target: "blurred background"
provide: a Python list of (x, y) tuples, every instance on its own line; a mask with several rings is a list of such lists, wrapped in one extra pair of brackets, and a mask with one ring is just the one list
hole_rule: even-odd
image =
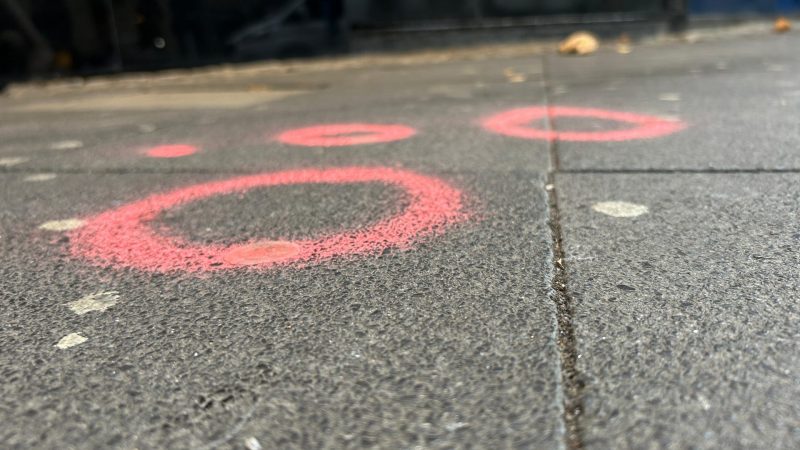
[[(541, 30), (553, 24), (570, 25), (664, 20), (676, 27), (693, 15), (713, 14), (790, 12), (800, 9), (800, 0), (0, 0), (0, 78), (9, 79), (192, 66), (231, 61), (302, 57), (358, 51), (381, 50), (398, 45), (396, 36), (456, 30), (482, 29), (485, 35), (501, 29)], [(393, 42), (384, 38), (388, 35), (395, 36)]]

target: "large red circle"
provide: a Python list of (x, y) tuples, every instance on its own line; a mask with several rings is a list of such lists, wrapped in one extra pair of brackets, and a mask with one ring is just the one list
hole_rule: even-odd
[[(669, 120), (655, 116), (635, 114), (626, 112), (597, 109), (559, 106), (549, 107), (528, 107), (509, 110), (485, 119), (482, 125), (489, 131), (509, 136), (530, 139), (539, 139), (553, 141), (587, 141), (591, 142), (610, 141), (621, 141), (651, 138), (667, 135), (683, 129), (687, 126), (682, 122)], [(567, 117), (592, 118), (620, 122), (633, 125), (633, 127), (624, 129), (604, 131), (558, 131), (531, 127), (531, 123), (537, 120), (557, 117)]]
[[(86, 224), (70, 233), (71, 254), (101, 266), (125, 267), (154, 272), (186, 271), (191, 272), (215, 271), (249, 266), (263, 268), (292, 263), (314, 262), (338, 256), (375, 253), (387, 248), (407, 248), (417, 238), (442, 232), (446, 226), (465, 219), (466, 215), (462, 210), (462, 193), (442, 180), (409, 171), (379, 167), (345, 167), (326, 169), (306, 169), (260, 174), (194, 185), (147, 197), (86, 219)], [(165, 210), (208, 197), (246, 191), (260, 187), (314, 183), (341, 184), (373, 182), (386, 183), (403, 189), (409, 203), (404, 211), (362, 229), (349, 230), (315, 239), (288, 241), (255, 241), (228, 246), (195, 244), (179, 237), (171, 237), (156, 233), (148, 224)]]
[(327, 147), (344, 146), (390, 142), (408, 138), (416, 134), (416, 130), (405, 125), (387, 124), (343, 123), (341, 124), (329, 124), (289, 130), (280, 134), (277, 138), (280, 142), (294, 145)]

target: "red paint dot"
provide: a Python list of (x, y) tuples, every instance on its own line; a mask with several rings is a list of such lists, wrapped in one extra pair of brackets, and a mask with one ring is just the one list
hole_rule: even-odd
[[(599, 142), (604, 141), (621, 141), (659, 137), (673, 133), (686, 128), (685, 123), (678, 121), (671, 121), (660, 117), (599, 109), (553, 106), (551, 107), (533, 107), (513, 109), (485, 119), (482, 124), (489, 131), (504, 135), (528, 139)], [(632, 127), (622, 129), (605, 131), (559, 131), (532, 127), (531, 123), (549, 118), (553, 119), (559, 117), (590, 118), (619, 122)]]
[(349, 123), (347, 124), (330, 124), (290, 130), (281, 133), (277, 138), (280, 142), (293, 145), (329, 147), (391, 142), (406, 139), (416, 134), (416, 129), (403, 125)]
[(266, 242), (260, 242), (246, 246), (236, 247), (225, 253), (223, 257), (225, 261), (235, 265), (254, 265), (277, 262), (296, 256), (300, 251), (300, 247), (290, 242), (276, 241), (268, 241)]
[(177, 158), (191, 155), (197, 152), (198, 150), (195, 146), (182, 144), (176, 144), (172, 145), (164, 145), (151, 148), (145, 152), (147, 156), (154, 158)]
[[(338, 256), (377, 253), (388, 248), (408, 248), (416, 239), (442, 233), (448, 226), (466, 219), (467, 215), (462, 210), (462, 193), (442, 180), (409, 171), (380, 167), (346, 167), (326, 169), (306, 169), (260, 174), (189, 186), (161, 194), (156, 194), (88, 218), (84, 226), (70, 233), (70, 251), (73, 256), (82, 258), (98, 266), (136, 269), (153, 272), (203, 272), (248, 267), (267, 268), (279, 265), (327, 260)], [(303, 240), (285, 241), (259, 241), (228, 246), (196, 244), (182, 238), (159, 233), (148, 224), (166, 210), (213, 196), (246, 192), (254, 188), (312, 183), (335, 184), (381, 183), (398, 187), (405, 195), (405, 209), (368, 226)]]

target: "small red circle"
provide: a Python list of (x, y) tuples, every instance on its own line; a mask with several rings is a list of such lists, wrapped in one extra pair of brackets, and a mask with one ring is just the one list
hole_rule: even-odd
[(170, 145), (164, 145), (151, 148), (145, 152), (146, 155), (153, 158), (177, 158), (192, 155), (198, 151), (197, 147), (191, 145), (181, 144), (174, 144)]
[[(485, 119), (482, 124), (489, 131), (508, 136), (530, 139), (595, 142), (608, 141), (621, 141), (659, 137), (684, 129), (686, 125), (682, 122), (669, 120), (654, 116), (590, 108), (582, 108), (559, 106), (549, 107), (528, 107), (509, 110)], [(536, 128), (530, 125), (534, 121), (558, 117), (592, 118), (619, 122), (633, 125), (632, 128), (604, 131), (560, 131)]]
[[(278, 265), (326, 260), (337, 256), (375, 253), (387, 248), (407, 248), (419, 237), (439, 234), (449, 225), (466, 219), (467, 215), (462, 210), (462, 193), (442, 180), (409, 171), (382, 167), (346, 167), (326, 169), (303, 169), (246, 176), (185, 187), (161, 194), (156, 194), (88, 218), (84, 226), (70, 233), (70, 251), (73, 256), (86, 259), (95, 265), (136, 269), (153, 272), (203, 272), (246, 267), (266, 268)], [(165, 210), (213, 196), (244, 192), (255, 188), (310, 183), (335, 184), (382, 183), (399, 187), (405, 194), (407, 206), (403, 211), (368, 226), (310, 239), (289, 241), (257, 240), (228, 246), (195, 244), (182, 238), (158, 234), (148, 223), (156, 219)]]
[(346, 123), (344, 124), (329, 124), (289, 130), (282, 133), (276, 138), (281, 142), (294, 145), (328, 147), (345, 146), (391, 142), (406, 139), (416, 134), (416, 130), (404, 125), (384, 124)]

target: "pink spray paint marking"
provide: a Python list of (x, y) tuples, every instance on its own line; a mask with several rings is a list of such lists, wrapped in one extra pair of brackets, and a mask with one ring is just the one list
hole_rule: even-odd
[[(407, 249), (418, 238), (442, 233), (446, 227), (466, 219), (467, 215), (462, 209), (462, 193), (444, 181), (410, 171), (379, 167), (345, 167), (326, 169), (302, 169), (246, 176), (190, 186), (147, 197), (86, 219), (86, 224), (70, 233), (70, 251), (73, 256), (83, 258), (96, 265), (156, 272), (182, 271), (196, 273), (248, 267), (265, 268), (296, 263), (315, 262), (346, 255), (371, 254), (390, 248)], [(409, 203), (405, 210), (365, 228), (346, 230), (339, 233), (305, 240), (285, 241), (254, 241), (228, 246), (195, 244), (179, 237), (169, 237), (157, 233), (147, 224), (165, 210), (213, 196), (244, 192), (255, 188), (314, 183), (345, 184), (374, 182), (397, 186), (404, 192)]]
[(391, 142), (406, 139), (416, 134), (416, 129), (403, 125), (352, 123), (336, 124), (322, 125), (290, 130), (281, 133), (277, 138), (280, 142), (294, 145), (328, 147), (345, 146)]
[(177, 158), (192, 155), (198, 151), (197, 147), (183, 144), (174, 144), (172, 145), (164, 145), (151, 148), (145, 152), (146, 155), (153, 158)]
[[(484, 120), (482, 124), (488, 131), (508, 136), (530, 139), (591, 142), (618, 141), (653, 138), (670, 134), (684, 129), (686, 125), (682, 122), (668, 120), (660, 117), (599, 109), (556, 106), (550, 107), (531, 107), (514, 109), (495, 115)], [(590, 118), (619, 122), (632, 125), (632, 128), (604, 131), (560, 131), (535, 128), (530, 123), (547, 118), (565, 117)]]

